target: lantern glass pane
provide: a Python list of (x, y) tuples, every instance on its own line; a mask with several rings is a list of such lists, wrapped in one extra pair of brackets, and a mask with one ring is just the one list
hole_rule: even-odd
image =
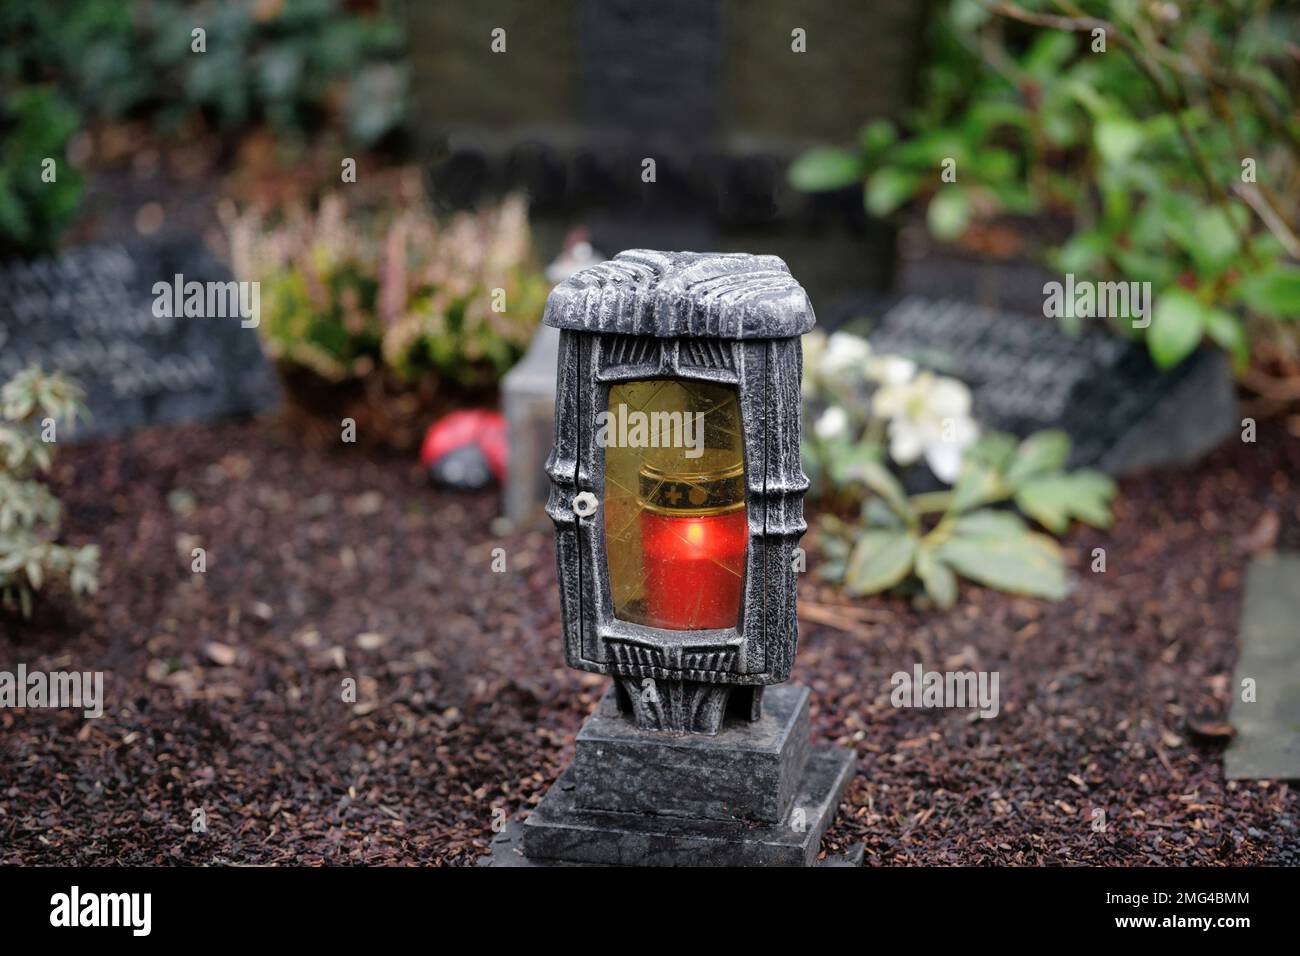
[(604, 513), (610, 588), (614, 615), (622, 621), (671, 630), (696, 630), (736, 627), (739, 620), (748, 533), (745, 509), (745, 468), (738, 396), (736, 387), (696, 381), (655, 379), (617, 383), (609, 389), (608, 409), (598, 417), (596, 441), (605, 448)]

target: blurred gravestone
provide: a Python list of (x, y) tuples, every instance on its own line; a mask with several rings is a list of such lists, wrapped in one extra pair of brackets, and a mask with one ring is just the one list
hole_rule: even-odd
[[(111, 435), (142, 426), (254, 412), (274, 405), (278, 398), (277, 383), (261, 352), (255, 327), (247, 327), (237, 311), (226, 312), (225, 305), (238, 302), (229, 272), (196, 241), (172, 240), (162, 243), (85, 245), (68, 250), (57, 257), (0, 265), (0, 383), (30, 364), (65, 373), (85, 387), (91, 419), (76, 428), (76, 438)], [(185, 291), (193, 281), (204, 290), (202, 315), (184, 315)], [(161, 282), (174, 289), (179, 275), (181, 284), (181, 315), (175, 315), (178, 299), (173, 293), (167, 306), (156, 306), (155, 284)], [(225, 303), (210, 313), (208, 303)]]
[[(767, 253), (782, 256), (816, 302), (888, 285), (893, 259), (893, 229), (864, 215), (860, 188), (810, 195), (793, 190), (785, 181), (788, 162), (812, 145), (856, 143), (861, 124), (877, 117), (899, 117), (912, 102), (927, 22), (925, 5), (908, 0), (827, 0), (813, 5), (797, 0), (558, 0), (479, 0), (474, 5), (404, 4), (418, 133), (429, 149), (437, 198), (454, 205), (474, 203), (483, 195), (521, 188), (529, 194), (539, 247), (549, 255), (574, 220), (588, 225), (599, 248), (670, 248)], [(646, 159), (654, 160), (653, 181), (647, 180)]]
[(985, 426), (1022, 436), (1043, 428), (1062, 428), (1073, 438), (1072, 466), (1095, 466), (1114, 475), (1193, 460), (1213, 448), (1238, 427), (1232, 378), (1226, 357), (1217, 350), (1200, 350), (1174, 369), (1162, 371), (1153, 366), (1144, 344), (1095, 328), (1075, 337), (1067, 336), (1051, 320), (967, 303), (906, 296), (891, 306), (877, 323), (850, 323), (845, 329), (868, 335), (875, 351), (911, 357), (924, 367), (961, 379), (973, 389), (975, 417)]
[(503, 516), (513, 524), (522, 525), (540, 516), (549, 492), (549, 480), (544, 464), (554, 439), (554, 410), (559, 342), (559, 330), (540, 325), (526, 354), (504, 377), (502, 385), (502, 407), (508, 430), (508, 459), (502, 506)]
[[(544, 506), (550, 492), (550, 480), (545, 470), (545, 461), (553, 444), (554, 432), (554, 414), (559, 348), (559, 330), (539, 324), (525, 356), (502, 378), (501, 403), (507, 426), (507, 448), (508, 460), (502, 498), (502, 516), (514, 525), (523, 525), (544, 515)], [(546, 278), (553, 283), (559, 283), (575, 273), (603, 261), (604, 257), (590, 246), (585, 230), (575, 230), (567, 240), (564, 252), (546, 268)]]

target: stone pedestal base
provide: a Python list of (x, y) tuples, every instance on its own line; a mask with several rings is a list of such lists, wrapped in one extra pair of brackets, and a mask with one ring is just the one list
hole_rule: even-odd
[(612, 689), (577, 736), (577, 755), (522, 826), (509, 829), (495, 841), (487, 865), (748, 865), (815, 866), (821, 841), (854, 772), (855, 754), (839, 747), (809, 748), (808, 689), (785, 685), (767, 689), (760, 720), (730, 724), (714, 737), (642, 731), (618, 711)]

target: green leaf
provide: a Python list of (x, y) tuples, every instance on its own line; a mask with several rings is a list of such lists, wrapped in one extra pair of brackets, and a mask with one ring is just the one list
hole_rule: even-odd
[(949, 12), (953, 27), (957, 29), (961, 35), (971, 34), (991, 17), (991, 11), (977, 0), (954, 0)]
[(1077, 232), (1055, 251), (1052, 257), (1052, 263), (1055, 268), (1064, 273), (1088, 274), (1092, 273), (1110, 250), (1112, 239), (1099, 230)]
[(940, 558), (933, 547), (923, 546), (917, 551), (916, 562), (916, 572), (923, 584), (927, 593), (940, 608), (947, 609), (955, 605), (957, 594), (957, 583), (955, 574)]
[(27, 212), (17, 192), (11, 187), (8, 170), (0, 169), (0, 237), (4, 237), (10, 243), (20, 246), (24, 245), (29, 241), (31, 234), (31, 226)]
[(1035, 195), (1020, 181), (990, 183), (990, 188), (998, 203), (1006, 212), (1023, 215), (1030, 215), (1038, 213), (1041, 209), (1040, 199)]
[(1066, 94), (1076, 100), (1096, 118), (1099, 119), (1114, 109), (1089, 83), (1078, 79), (1072, 79), (1065, 82), (1063, 88)]
[(1056, 534), (1063, 534), (1068, 528), (1071, 520), (1070, 497), (1072, 486), (1065, 475), (1054, 475), (1027, 482), (1016, 494), (1016, 504), (1022, 511)]
[(1156, 196), (1156, 202), (1158, 221), (1167, 237), (1180, 248), (1189, 251), (1195, 242), (1195, 230), (1200, 204), (1187, 195), (1171, 191), (1164, 191)]
[(846, 571), (846, 562), (836, 559), (824, 558), (816, 564), (814, 575), (819, 579), (838, 584), (843, 582)]
[(1015, 154), (1007, 150), (993, 147), (985, 147), (975, 154), (973, 166), (979, 180), (987, 184), (995, 184), (1014, 179), (1017, 173), (1018, 165)]
[(1005, 491), (1004, 485), (998, 475), (986, 465), (978, 461), (968, 461), (965, 466), (954, 487), (948, 513), (957, 514), (999, 498)]
[(842, 150), (826, 148), (816, 148), (808, 151), (796, 159), (788, 170), (788, 180), (794, 188), (805, 191), (828, 191), (843, 188), (858, 182), (862, 177), (864, 171), (859, 157), (855, 154)]
[(879, 495), (899, 517), (909, 521), (913, 517), (906, 493), (901, 484), (888, 467), (876, 460), (864, 460), (854, 464), (850, 471), (851, 476), (861, 479), (873, 492)]
[(1094, 130), (1094, 143), (1104, 162), (1111, 165), (1124, 165), (1132, 159), (1143, 144), (1144, 132), (1141, 125), (1129, 117), (1111, 113), (1098, 121)]
[(1189, 292), (1179, 287), (1162, 293), (1156, 305), (1151, 325), (1147, 332), (1147, 344), (1155, 363), (1163, 369), (1175, 366), (1194, 350), (1201, 340), (1204, 329), (1204, 305)]
[(860, 132), (859, 139), (864, 151), (870, 154), (876, 154), (887, 148), (897, 140), (897, 133), (893, 123), (887, 119), (879, 119), (865, 125)]
[(1243, 324), (1239, 317), (1223, 309), (1207, 309), (1204, 314), (1205, 328), (1209, 337), (1232, 357), (1235, 368), (1239, 371), (1244, 370), (1249, 363), (1250, 348)]
[(1074, 53), (1076, 48), (1076, 39), (1070, 32), (1055, 30), (1047, 30), (1039, 33), (1022, 59), (1021, 68), (1032, 77), (1041, 81), (1050, 81), (1058, 75), (1061, 69)]
[(1288, 266), (1279, 263), (1243, 281), (1239, 291), (1240, 298), (1251, 310), (1262, 315), (1281, 320), (1295, 320), (1300, 318), (1300, 267)]
[(972, 215), (971, 205), (965, 193), (957, 188), (949, 187), (937, 193), (931, 201), (927, 210), (927, 222), (932, 235), (943, 241), (950, 241), (957, 238), (966, 230)]
[(1109, 503), (1115, 491), (1114, 483), (1106, 476), (1093, 470), (1082, 470), (1068, 474), (1054, 474), (1038, 477), (1028, 482), (1017, 491), (1015, 502), (1021, 510), (1055, 533), (1060, 534), (1067, 530), (1072, 519), (1076, 518), (1096, 527), (1104, 528), (1109, 526), (1111, 519)]
[(986, 465), (994, 471), (1000, 473), (1005, 471), (1018, 449), (1018, 442), (1014, 436), (1005, 432), (993, 431), (984, 431), (966, 451), (965, 460), (979, 462)]
[(901, 582), (912, 568), (918, 542), (914, 534), (907, 531), (872, 530), (863, 533), (854, 547), (846, 574), (846, 587), (851, 593), (861, 595), (883, 591)]
[(1022, 129), (1030, 128), (1032, 113), (1023, 103), (1006, 100), (980, 100), (972, 104), (963, 123), (967, 136), (983, 136), (989, 131), (1000, 126), (1010, 126)]
[(893, 162), (915, 167), (929, 174), (934, 172), (945, 160), (951, 158), (957, 160), (959, 167), (967, 154), (967, 145), (958, 131), (946, 128), (935, 128), (912, 137), (901, 142), (891, 150), (890, 157)]
[(1009, 510), (981, 509), (964, 515), (955, 521), (953, 527), (954, 535), (985, 538), (1011, 537), (1027, 533), (1029, 530), (1022, 518)]
[(1060, 600), (1067, 592), (1065, 571), (1059, 548), (1050, 538), (1035, 532), (1009, 537), (978, 537), (954, 536), (940, 548), (940, 557), (961, 575), (984, 585), (1017, 594)]
[(1074, 486), (1075, 494), (1071, 510), (1076, 518), (1094, 527), (1101, 528), (1109, 528), (1112, 520), (1110, 505), (1116, 491), (1116, 485), (1110, 477), (1098, 471), (1090, 469), (1083, 469), (1069, 474)]
[(882, 452), (879, 446), (867, 441), (853, 441), (845, 433), (823, 442), (821, 450), (824, 456), (828, 475), (834, 485), (839, 486), (865, 481), (864, 472), (872, 464), (879, 464)]
[(871, 496), (863, 505), (861, 511), (861, 517), (868, 527), (874, 527), (895, 530), (900, 530), (906, 527), (906, 523), (881, 497)]
[(1069, 455), (1071, 443), (1067, 434), (1063, 430), (1051, 429), (1037, 432), (1029, 436), (1021, 443), (1014, 459), (1006, 471), (1005, 482), (1014, 487), (1037, 475), (1058, 470), (1064, 466)]
[(824, 555), (847, 561), (851, 550), (851, 543), (845, 535), (852, 533), (854, 529), (844, 521), (831, 515), (821, 515), (818, 521), (818, 531), (821, 541), (821, 549)]
[(1198, 213), (1191, 244), (1188, 250), (1204, 278), (1218, 274), (1237, 254), (1239, 247), (1238, 235), (1227, 212), (1219, 207), (1213, 207)]
[(917, 175), (894, 167), (884, 167), (872, 174), (864, 188), (864, 199), (867, 210), (876, 216), (885, 216), (895, 210), (914, 195), (920, 179)]
[[(1133, 249), (1152, 250), (1163, 248), (1165, 236), (1165, 218), (1158, 198), (1164, 189), (1163, 185), (1156, 181), (1143, 189), (1149, 194), (1147, 200), (1141, 204), (1128, 224), (1127, 238)], [(1146, 172), (1148, 168), (1143, 165), (1141, 169)]]
[(1173, 283), (1177, 276), (1179, 258), (1170, 256), (1165, 250), (1159, 253), (1146, 253), (1135, 250), (1116, 247), (1110, 251), (1115, 263), (1130, 281), (1150, 282), (1153, 288), (1163, 288)]

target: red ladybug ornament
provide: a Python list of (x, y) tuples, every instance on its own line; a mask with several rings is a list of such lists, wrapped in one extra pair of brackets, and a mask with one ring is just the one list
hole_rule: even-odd
[(458, 490), (479, 490), (504, 480), (507, 456), (506, 422), (499, 412), (484, 410), (463, 410), (451, 413), (434, 423), (427, 432), (421, 450), (421, 461), (435, 484)]

